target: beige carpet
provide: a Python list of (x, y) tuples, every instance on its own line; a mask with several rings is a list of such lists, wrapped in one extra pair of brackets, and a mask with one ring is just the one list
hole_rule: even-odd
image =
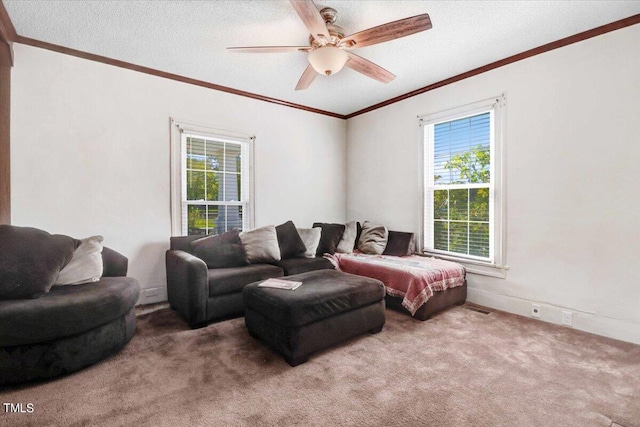
[(0, 392), (1, 402), (33, 403), (35, 411), (30, 414), (0, 414), (0, 425), (67, 426), (121, 425), (134, 426), (549, 426), (640, 426), (640, 347), (496, 311), (486, 315), (457, 306), (424, 323), (394, 311), (387, 311), (387, 322), (381, 334), (362, 336), (311, 357), (308, 363), (292, 368), (247, 333), (242, 318), (222, 322), (193, 331), (171, 310), (165, 309), (139, 316), (136, 336), (119, 355), (72, 375), (49, 382)]

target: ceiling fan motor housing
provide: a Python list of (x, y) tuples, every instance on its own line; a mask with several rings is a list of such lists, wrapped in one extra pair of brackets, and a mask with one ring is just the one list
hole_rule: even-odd
[[(337, 46), (341, 39), (345, 37), (346, 33), (344, 29), (339, 26), (334, 24), (336, 20), (338, 12), (332, 8), (327, 7), (320, 10), (320, 14), (324, 20), (331, 39), (326, 41), (325, 45), (330, 45)], [(320, 43), (310, 34), (309, 40), (311, 47), (316, 48), (323, 46), (324, 45)]]

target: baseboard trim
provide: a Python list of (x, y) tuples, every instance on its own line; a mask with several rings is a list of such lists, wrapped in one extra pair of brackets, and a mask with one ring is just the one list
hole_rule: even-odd
[(540, 320), (550, 323), (562, 325), (562, 311), (570, 311), (573, 316), (573, 324), (571, 328), (611, 338), (636, 344), (640, 344), (640, 324), (625, 320), (612, 318), (593, 313), (585, 312), (569, 307), (562, 307), (543, 302), (494, 293), (469, 287), (467, 297), (467, 302), (531, 318), (531, 304), (535, 303), (541, 306)]
[(137, 306), (160, 303), (163, 302), (167, 302), (168, 299), (167, 294), (166, 286), (162, 286), (164, 287), (152, 288), (155, 290), (154, 295), (149, 295), (144, 291), (148, 289), (141, 289), (140, 296), (135, 306)]

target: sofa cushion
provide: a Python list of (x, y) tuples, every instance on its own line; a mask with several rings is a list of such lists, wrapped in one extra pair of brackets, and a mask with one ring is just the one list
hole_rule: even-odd
[(339, 243), (336, 249), (336, 252), (343, 253), (352, 253), (355, 247), (356, 243), (357, 229), (357, 225), (356, 221), (351, 221), (345, 224), (345, 230)]
[(61, 269), (72, 259), (73, 253), (80, 242), (68, 236), (58, 235), (52, 235), (45, 231), (29, 227), (21, 227), (6, 225), (0, 225), (0, 286), (0, 299), (19, 299), (36, 297), (47, 292), (55, 282)]
[(387, 228), (381, 225), (376, 225), (369, 222), (365, 221), (362, 227), (362, 232), (358, 244), (358, 249), (365, 254), (379, 255), (383, 253), (386, 247), (388, 239), (388, 232)]
[(318, 246), (320, 241), (321, 235), (321, 228), (312, 228), (308, 229), (304, 228), (298, 228), (297, 230), (299, 234), (305, 245), (306, 249), (303, 253), (299, 254), (300, 257), (309, 258), (315, 258)]
[(57, 286), (37, 299), (4, 301), (0, 301), (0, 346), (13, 346), (43, 342), (73, 336), (100, 326), (124, 315), (135, 305), (139, 295), (139, 285), (135, 279), (127, 277), (103, 277), (100, 282), (73, 286)]
[(298, 274), (316, 270), (329, 269), (335, 269), (334, 265), (327, 259), (320, 257), (316, 257), (312, 258), (292, 258), (279, 261), (274, 264), (283, 269), (286, 276)]
[(241, 292), (244, 286), (255, 281), (264, 280), (274, 277), (282, 277), (284, 274), (282, 269), (274, 265), (268, 264), (253, 264), (241, 267), (236, 267), (212, 269), (208, 269), (209, 296), (222, 295)]
[(413, 233), (405, 232), (389, 231), (387, 244), (383, 253), (383, 255), (406, 256), (413, 254), (415, 250), (415, 234)]
[(293, 222), (292, 221), (288, 221), (274, 228), (276, 229), (278, 243), (280, 251), (281, 259), (285, 259), (294, 257), (306, 251), (306, 247)]
[(247, 285), (243, 290), (243, 298), (246, 306), (273, 321), (288, 327), (299, 327), (345, 312), (380, 301), (384, 298), (385, 290), (383, 283), (375, 279), (329, 270), (323, 270), (288, 276), (288, 280), (301, 281), (302, 285), (293, 291), (274, 289), (259, 287), (259, 282)]
[(239, 236), (239, 232), (236, 228), (227, 232), (216, 235), (212, 235), (192, 241), (190, 244), (192, 249), (191, 253), (205, 262), (209, 268), (215, 268), (234, 267), (248, 265), (249, 262), (245, 248)]
[(103, 246), (102, 244), (103, 240), (103, 236), (92, 236), (81, 240), (81, 244), (76, 249), (73, 253), (72, 260), (60, 271), (54, 285), (74, 285), (99, 281), (103, 273), (103, 260), (102, 256)]
[(337, 246), (340, 241), (345, 230), (345, 224), (315, 223), (314, 223), (312, 227), (317, 227), (321, 228), (321, 239), (315, 255), (321, 257), (324, 253), (333, 254), (335, 253)]
[(280, 250), (275, 226), (269, 225), (240, 233), (240, 238), (245, 247), (250, 263), (254, 263), (273, 262), (281, 259)]

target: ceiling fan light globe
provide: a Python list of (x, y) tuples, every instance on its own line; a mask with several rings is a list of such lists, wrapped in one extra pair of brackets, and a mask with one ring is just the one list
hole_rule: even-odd
[(313, 50), (308, 56), (308, 60), (311, 65), (319, 74), (330, 75), (339, 72), (344, 66), (348, 59), (348, 54), (341, 49), (333, 46), (325, 46)]

